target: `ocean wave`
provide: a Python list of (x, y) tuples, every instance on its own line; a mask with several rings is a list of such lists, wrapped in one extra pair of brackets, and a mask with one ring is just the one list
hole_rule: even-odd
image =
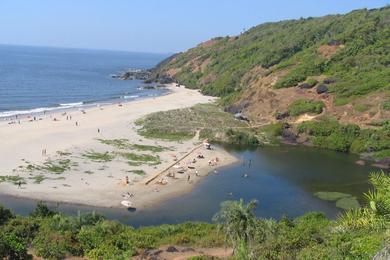
[(140, 97), (139, 95), (131, 95), (127, 96), (123, 96), (124, 99), (134, 99)]
[(42, 108), (37, 108), (26, 110), (17, 110), (0, 112), (0, 118), (10, 117), (18, 115), (24, 115), (40, 113), (47, 111), (51, 111), (59, 109), (63, 109), (65, 107), (40, 107)]
[(0, 112), (0, 118), (12, 117), (18, 115), (24, 115), (37, 114), (45, 112), (53, 111), (57, 110), (66, 109), (83, 106), (85, 104), (82, 102), (77, 102), (73, 103), (63, 103), (53, 107), (45, 107), (35, 108), (24, 110), (15, 110)]
[(71, 107), (80, 106), (84, 104), (84, 102), (77, 102), (73, 103), (68, 103), (58, 104), (62, 107)]

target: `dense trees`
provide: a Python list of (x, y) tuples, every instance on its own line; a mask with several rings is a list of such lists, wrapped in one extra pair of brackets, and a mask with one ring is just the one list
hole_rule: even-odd
[(68, 216), (49, 210), (44, 204), (40, 204), (32, 215), (25, 217), (15, 216), (1, 207), (0, 216), (3, 221), (0, 226), (0, 257), (7, 257), (11, 259), (30, 259), (29, 251), (47, 259), (62, 259), (68, 256), (83, 256), (92, 259), (126, 259), (147, 248), (155, 248), (161, 245), (179, 245), (209, 247), (226, 245), (234, 247), (235, 259), (370, 259), (378, 252), (385, 254), (389, 244), (388, 228), (390, 224), (390, 176), (382, 172), (370, 174), (370, 180), (374, 189), (364, 194), (367, 202), (362, 208), (347, 211), (334, 221), (327, 219), (323, 213), (311, 212), (295, 219), (284, 217), (280, 221), (255, 218), (254, 211), (258, 201), (229, 201), (221, 203), (221, 210), (213, 217), (217, 224), (195, 223), (186, 223), (175, 225), (164, 225), (153, 227), (133, 228), (114, 221), (108, 221), (96, 213), (79, 214), (75, 216)]

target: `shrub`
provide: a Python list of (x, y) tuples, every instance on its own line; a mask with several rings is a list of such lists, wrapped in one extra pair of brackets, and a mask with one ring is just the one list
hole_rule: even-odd
[(259, 145), (259, 140), (252, 134), (247, 132), (239, 131), (231, 129), (227, 129), (226, 134), (229, 140), (228, 142), (232, 144), (243, 145)]
[(0, 226), (5, 224), (8, 220), (14, 217), (12, 213), (9, 209), (5, 209), (4, 207), (0, 205)]
[(306, 113), (311, 113), (320, 114), (325, 106), (325, 104), (321, 101), (304, 100), (300, 99), (295, 101), (289, 106), (288, 110), (289, 114), (293, 116), (297, 116)]

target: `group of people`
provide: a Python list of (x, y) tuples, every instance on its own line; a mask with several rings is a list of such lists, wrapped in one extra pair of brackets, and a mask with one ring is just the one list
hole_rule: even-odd
[(219, 159), (217, 156), (216, 158), (208, 161), (208, 165), (211, 166), (216, 166), (218, 164), (219, 160)]

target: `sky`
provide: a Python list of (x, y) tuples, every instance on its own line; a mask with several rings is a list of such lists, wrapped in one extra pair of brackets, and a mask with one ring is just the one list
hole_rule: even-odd
[(170, 53), (183, 51), (211, 38), (218, 36), (235, 35), (260, 23), (305, 17), (313, 17), (339, 13), (343, 13), (362, 8), (377, 8), (390, 4), (390, 0), (274, 0), (270, 1), (260, 0), (0, 0), (0, 44), (64, 47), (96, 49), (120, 50), (141, 52)]

